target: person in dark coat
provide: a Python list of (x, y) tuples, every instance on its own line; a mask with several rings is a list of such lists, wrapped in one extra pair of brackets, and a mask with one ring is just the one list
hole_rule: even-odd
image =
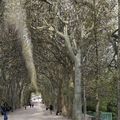
[(49, 107), (50, 111), (51, 115), (53, 110), (53, 105), (50, 105)]
[(5, 107), (1, 107), (0, 109), (4, 117), (4, 120), (8, 120), (7, 112)]

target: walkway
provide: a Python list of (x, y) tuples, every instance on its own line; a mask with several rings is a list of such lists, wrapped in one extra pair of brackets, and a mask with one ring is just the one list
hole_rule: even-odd
[[(48, 111), (45, 110), (45, 106), (42, 104), (38, 104), (34, 106), (34, 108), (27, 107), (26, 111), (24, 108), (19, 110), (14, 111), (16, 112), (11, 113), (8, 115), (9, 119), (7, 120), (69, 120), (64, 118), (65, 117), (60, 116), (56, 116), (54, 112), (52, 115), (51, 115), (48, 109)], [(3, 120), (1, 116), (0, 115), (0, 120)]]

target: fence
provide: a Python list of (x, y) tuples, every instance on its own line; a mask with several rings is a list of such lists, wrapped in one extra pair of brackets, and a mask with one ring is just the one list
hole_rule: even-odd
[[(112, 113), (108, 112), (100, 112), (100, 120), (112, 120)], [(94, 117), (95, 119), (96, 113), (94, 112), (90, 112), (90, 110), (88, 114), (92, 116), (94, 116), (92, 119), (93, 120), (94, 120)]]

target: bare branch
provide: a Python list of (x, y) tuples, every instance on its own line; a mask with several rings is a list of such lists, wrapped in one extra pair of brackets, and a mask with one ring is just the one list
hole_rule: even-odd
[(65, 24), (68, 24), (70, 22), (63, 20), (63, 19), (58, 13), (57, 15), (58, 17), (61, 21), (62, 22)]
[[(54, 31), (60, 36), (63, 38), (64, 38), (66, 46), (67, 47), (71, 57), (74, 62), (76, 58), (71, 45), (70, 40), (68, 33), (68, 29), (67, 26), (68, 28), (67, 24), (65, 24), (64, 29), (64, 33), (63, 33), (58, 30), (57, 30), (55, 26), (51, 25), (44, 19), (43, 19), (45, 23), (49, 28), (50, 31)], [(76, 46), (75, 40), (74, 42), (75, 46)]]
[(64, 34), (61, 32), (57, 30), (55, 26), (51, 25), (44, 19), (43, 19), (46, 25), (48, 26), (50, 31), (54, 31), (59, 35), (64, 38), (65, 38)]
[(59, 12), (57, 15), (59, 19), (60, 19), (62, 23), (67, 24), (72, 23), (78, 20), (77, 18), (74, 19), (70, 21), (63, 20), (63, 19), (59, 14)]
[(67, 25), (65, 25), (64, 30), (65, 41), (66, 47), (67, 47), (71, 57), (74, 62), (76, 58), (71, 45), (68, 33)]
[(76, 51), (77, 49), (77, 45), (75, 39), (73, 39), (73, 43), (75, 48)]
[(40, 0), (48, 4), (53, 5), (53, 3), (49, 0)]
[(36, 30), (36, 29), (40, 31), (44, 29), (48, 28), (48, 26), (44, 26), (38, 27), (31, 26), (32, 29)]

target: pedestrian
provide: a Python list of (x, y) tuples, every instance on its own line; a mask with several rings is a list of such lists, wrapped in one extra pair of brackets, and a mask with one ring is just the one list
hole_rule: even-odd
[(26, 111), (27, 107), (25, 104), (25, 109)]
[(50, 111), (51, 115), (53, 110), (53, 105), (51, 104), (49, 107)]
[(29, 102), (30, 109), (32, 107), (31, 102)]
[(48, 104), (47, 106), (46, 104), (46, 110), (50, 109), (49, 108)]
[(62, 111), (60, 110), (61, 111), (57, 110), (56, 115), (61, 115)]
[(34, 107), (34, 103), (32, 101), (31, 106)]
[(5, 107), (1, 107), (1, 111), (4, 117), (4, 120), (8, 120), (7, 112)]

